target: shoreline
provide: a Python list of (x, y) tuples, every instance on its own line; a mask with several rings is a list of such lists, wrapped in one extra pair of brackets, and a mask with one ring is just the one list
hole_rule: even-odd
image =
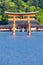
[[(7, 32), (12, 31), (12, 26), (10, 25), (0, 25), (0, 32), (5, 32), (6, 31)], [(31, 31), (43, 31), (43, 25), (38, 25), (36, 26), (31, 26)], [(18, 30), (16, 27), (16, 32)]]

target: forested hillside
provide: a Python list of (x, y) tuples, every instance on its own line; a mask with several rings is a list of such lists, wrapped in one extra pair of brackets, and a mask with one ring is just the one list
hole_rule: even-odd
[(3, 20), (3, 21), (7, 21), (7, 18), (4, 12), (4, 11), (15, 12), (27, 12), (34, 11), (32, 12), (36, 11), (39, 11), (39, 13), (38, 13), (36, 18), (38, 19), (39, 23), (39, 24), (43, 24), (43, 0), (0, 0), (0, 21)]

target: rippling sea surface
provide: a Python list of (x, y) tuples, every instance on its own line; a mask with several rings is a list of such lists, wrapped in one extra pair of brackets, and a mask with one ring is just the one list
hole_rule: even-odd
[(0, 65), (43, 65), (43, 32), (32, 32), (30, 37), (26, 35), (28, 34), (25, 32), (24, 33), (22, 32), (15, 33), (17, 34), (14, 36), (13, 37), (11, 32), (0, 32)]

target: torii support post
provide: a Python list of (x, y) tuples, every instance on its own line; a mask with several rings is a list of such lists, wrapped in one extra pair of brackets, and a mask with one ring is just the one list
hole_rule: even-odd
[(32, 35), (31, 34), (31, 28), (30, 21), (30, 17), (28, 15), (28, 36)]
[(15, 35), (16, 29), (15, 31), (16, 26), (15, 19), (15, 15), (13, 18), (13, 26), (12, 33), (15, 37)]

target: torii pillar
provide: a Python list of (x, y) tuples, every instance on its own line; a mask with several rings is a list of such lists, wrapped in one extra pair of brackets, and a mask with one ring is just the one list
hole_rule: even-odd
[(12, 32), (13, 36), (15, 36), (16, 30), (15, 31), (16, 27), (16, 25), (15, 21), (16, 23), (15, 19), (15, 15), (13, 18), (13, 27)]
[(30, 17), (28, 15), (28, 36), (32, 35), (31, 34), (31, 28), (30, 21)]

